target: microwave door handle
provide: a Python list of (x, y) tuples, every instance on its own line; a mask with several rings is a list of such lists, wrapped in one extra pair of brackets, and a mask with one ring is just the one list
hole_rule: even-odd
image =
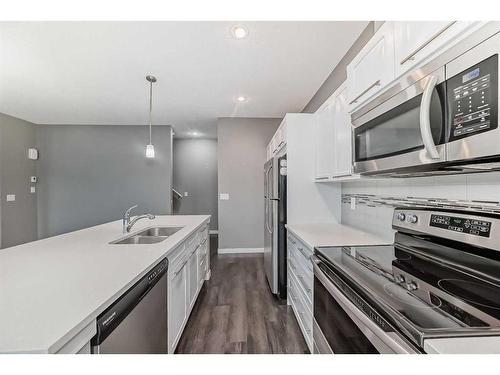
[(434, 142), (431, 129), (430, 118), (430, 110), (432, 94), (435, 87), (437, 83), (437, 76), (431, 76), (428, 81), (423, 92), (420, 108), (420, 119), (419, 117), (421, 135), (424, 146), (427, 152), (431, 159), (440, 159), (439, 153)]

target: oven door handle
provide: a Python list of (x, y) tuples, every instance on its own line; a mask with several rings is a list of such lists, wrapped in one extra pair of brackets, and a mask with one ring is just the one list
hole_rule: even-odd
[(430, 76), (428, 81), (423, 92), (422, 97), (420, 108), (420, 115), (419, 119), (420, 125), (420, 130), (423, 143), (428, 155), (432, 159), (440, 159), (439, 153), (434, 142), (431, 129), (430, 118), (430, 110), (432, 94), (435, 87), (437, 83), (438, 78), (435, 76)]
[(389, 348), (392, 353), (402, 354), (417, 353), (417, 351), (403, 341), (396, 332), (386, 332), (383, 330), (359, 309), (334, 285), (320, 268), (319, 265), (323, 262), (315, 255), (311, 257), (314, 270), (314, 274), (331, 295), (354, 321), (358, 327), (367, 337), (371, 341), (371, 337), (376, 336), (385, 346)]

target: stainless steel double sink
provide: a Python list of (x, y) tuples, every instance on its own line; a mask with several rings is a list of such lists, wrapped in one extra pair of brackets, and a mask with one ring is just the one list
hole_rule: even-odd
[(152, 244), (161, 242), (165, 240), (170, 236), (174, 234), (184, 227), (151, 227), (130, 235), (124, 238), (119, 239), (110, 243), (111, 244)]

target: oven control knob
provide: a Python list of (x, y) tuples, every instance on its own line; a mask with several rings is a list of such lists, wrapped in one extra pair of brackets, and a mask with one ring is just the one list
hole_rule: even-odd
[(417, 289), (418, 289), (418, 285), (414, 282), (410, 282), (406, 284), (406, 287), (408, 291), (413, 291)]
[(395, 277), (395, 281), (400, 284), (405, 282), (405, 277), (402, 275), (396, 275)]
[(408, 215), (407, 218), (407, 222), (410, 223), (417, 223), (418, 219), (419, 218), (415, 215)]
[(406, 218), (406, 215), (403, 213), (401, 212), (397, 214), (397, 219), (400, 221), (404, 222)]

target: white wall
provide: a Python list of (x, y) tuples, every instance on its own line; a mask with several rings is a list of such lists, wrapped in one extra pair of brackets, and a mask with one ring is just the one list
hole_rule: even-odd
[(288, 224), (317, 223), (325, 223), (340, 222), (341, 216), (341, 204), (340, 200), (341, 188), (339, 183), (315, 183), (315, 127), (314, 116), (310, 114), (287, 114), (285, 119), (287, 126), (287, 218)]

